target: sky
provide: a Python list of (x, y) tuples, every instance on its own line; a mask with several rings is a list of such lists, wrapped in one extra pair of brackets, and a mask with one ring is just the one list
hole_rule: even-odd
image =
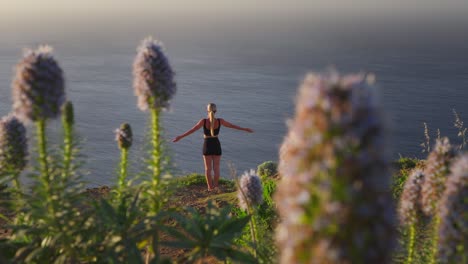
[(124, 13), (133, 14), (147, 13), (162, 14), (196, 14), (200, 15), (209, 14), (284, 14), (288, 15), (296, 13), (310, 12), (316, 14), (342, 13), (347, 14), (378, 13), (405, 13), (439, 13), (468, 12), (468, 1), (464, 0), (339, 0), (78, 0), (0, 0), (0, 15), (4, 16), (13, 17), (20, 15), (55, 15), (59, 14), (68, 16), (95, 15), (108, 15)]

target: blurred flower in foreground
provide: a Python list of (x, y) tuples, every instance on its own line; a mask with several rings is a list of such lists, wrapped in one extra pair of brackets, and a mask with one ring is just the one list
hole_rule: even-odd
[(26, 129), (22, 122), (13, 115), (9, 115), (4, 117), (0, 120), (0, 170), (2, 173), (13, 170), (15, 171), (19, 171), (23, 170), (27, 163), (26, 157), (28, 152), (27, 148), (27, 144)]
[(118, 142), (119, 148), (123, 149), (127, 149), (131, 147), (133, 139), (131, 127), (128, 123), (123, 123), (119, 128), (115, 130), (116, 135), (115, 140)]
[(241, 176), (239, 184), (238, 196), (239, 202), (239, 206), (244, 210), (248, 210), (249, 207), (253, 208), (260, 205), (263, 201), (263, 191), (261, 181), (257, 175), (254, 170), (249, 170), (251, 171), (246, 172)]
[(276, 234), (277, 243), (281, 252), (280, 263), (388, 263), (394, 241), (394, 225), (395, 211), (389, 191), (390, 176), (385, 151), (382, 120), (371, 79), (361, 74), (342, 76), (333, 72), (327, 75), (309, 74), (304, 80), (297, 97), (295, 118), (289, 123), (289, 131), (280, 149), (279, 173), (281, 178), (275, 198), (281, 219)]
[(23, 57), (16, 67), (16, 73), (12, 83), (13, 95), (13, 110), (18, 117), (25, 121), (34, 121), (43, 120), (51, 118), (56, 118), (60, 113), (60, 108), (65, 101), (64, 79), (62, 70), (52, 55), (52, 48), (49, 46), (39, 46), (38, 50), (26, 50)]
[(454, 152), (453, 148), (450, 144), (448, 138), (445, 137), (437, 140), (434, 148), (427, 158), (425, 170), (424, 169), (425, 180), (422, 187), (421, 201), (423, 212), (428, 215), (434, 215), (437, 211), (437, 207), (445, 188), (445, 182), (448, 175), (451, 161), (454, 156)]
[(468, 154), (464, 154), (454, 162), (451, 168), (451, 176), (447, 178), (446, 187), (441, 200), (440, 207), (440, 216), (441, 220), (439, 230), (439, 257), (438, 261), (441, 263), (464, 263), (468, 257), (467, 248), (468, 250)]
[(137, 49), (138, 52), (133, 63), (133, 85), (135, 94), (138, 98), (138, 106), (143, 112), (149, 108), (162, 109), (169, 107), (169, 101), (174, 95), (176, 91), (176, 85), (174, 81), (174, 73), (165, 54), (163, 52), (163, 48), (161, 43), (148, 36)]
[(418, 214), (421, 210), (420, 201), (421, 191), (422, 185), (424, 181), (424, 175), (422, 169), (414, 169), (410, 174), (408, 178), (405, 183), (403, 191), (400, 198), (400, 205), (398, 210), (400, 221), (403, 225), (411, 225), (416, 223)]

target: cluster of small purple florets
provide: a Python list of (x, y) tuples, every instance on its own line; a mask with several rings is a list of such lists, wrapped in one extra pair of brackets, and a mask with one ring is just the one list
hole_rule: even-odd
[(26, 158), (28, 151), (27, 144), (26, 129), (22, 122), (13, 115), (9, 115), (4, 117), (0, 120), (0, 171), (3, 172), (10, 170), (20, 171), (26, 166), (27, 162)]
[(259, 177), (254, 170), (251, 170), (246, 172), (240, 177), (239, 184), (238, 196), (239, 202), (239, 206), (244, 210), (248, 210), (249, 207), (252, 208), (260, 205), (263, 201), (263, 190), (260, 178)]
[(136, 57), (133, 64), (133, 85), (135, 94), (138, 98), (138, 107), (143, 111), (149, 109), (166, 109), (169, 105), (169, 100), (173, 97), (176, 92), (176, 85), (174, 81), (174, 73), (167, 58), (163, 52), (162, 44), (149, 37), (144, 40), (138, 48)]
[(24, 121), (35, 121), (44, 119), (55, 118), (60, 115), (60, 109), (65, 100), (64, 79), (62, 70), (52, 55), (52, 48), (48, 46), (41, 46), (36, 50), (26, 50), (22, 59), (16, 66), (16, 73), (12, 84), (13, 104), (13, 110), (18, 117)]
[(464, 154), (459, 158), (454, 161), (451, 167), (451, 174), (447, 179), (439, 210), (441, 221), (439, 229), (439, 263), (464, 263), (468, 255), (465, 250), (468, 248), (468, 163), (468, 154)]
[(423, 212), (427, 215), (431, 216), (436, 214), (438, 205), (444, 191), (446, 178), (449, 174), (450, 165), (455, 154), (452, 146), (447, 138), (437, 139), (434, 149), (427, 158), (426, 167), (424, 170), (425, 179), (421, 191), (421, 204)]
[(280, 149), (279, 173), (281, 177), (275, 199), (281, 219), (276, 235), (279, 248), (281, 252), (280, 263), (345, 263), (349, 262), (376, 263), (385, 263), (389, 258), (394, 236), (394, 212), (389, 191), (389, 176), (385, 152), (382, 121), (371, 81), (362, 74), (342, 76), (336, 73), (324, 75), (311, 74), (306, 77), (299, 91), (297, 99), (295, 117), (289, 124), (289, 131)]
[(424, 181), (424, 172), (420, 169), (414, 169), (410, 174), (406, 180), (402, 194), (401, 193), (400, 204), (398, 210), (400, 221), (403, 225), (411, 225), (416, 223), (421, 211), (420, 198), (422, 185)]

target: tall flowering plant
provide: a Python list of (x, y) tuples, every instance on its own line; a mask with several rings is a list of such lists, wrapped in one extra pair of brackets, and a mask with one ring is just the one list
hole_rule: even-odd
[[(174, 72), (165, 53), (161, 42), (157, 41), (148, 36), (137, 49), (137, 54), (134, 60), (133, 67), (133, 85), (135, 94), (138, 99), (138, 107), (143, 111), (149, 110), (151, 113), (151, 140), (152, 144), (151, 159), (152, 178), (151, 183), (151, 193), (157, 194), (161, 178), (161, 143), (160, 112), (168, 108), (170, 100), (176, 92), (176, 85), (174, 79)], [(160, 199), (154, 195), (153, 203), (151, 211), (154, 215), (159, 210), (160, 204)]]
[[(151, 114), (151, 141), (152, 145), (150, 165), (151, 171), (151, 180), (146, 193), (146, 197), (149, 202), (149, 208), (148, 215), (153, 216), (157, 215), (163, 204), (163, 200), (167, 198), (161, 195), (162, 189), (161, 183), (162, 171), (161, 135), (160, 120), (160, 113), (169, 107), (169, 102), (176, 93), (176, 85), (174, 79), (174, 72), (165, 53), (161, 42), (157, 41), (150, 37), (142, 41), (141, 45), (137, 48), (137, 54), (134, 60), (133, 67), (133, 84), (134, 92), (138, 99), (138, 107), (143, 111), (149, 110)], [(156, 261), (159, 261), (158, 236), (156, 229), (148, 240), (148, 250), (145, 262), (149, 263), (151, 254), (154, 253)]]
[(128, 162), (128, 152), (133, 142), (133, 136), (131, 126), (127, 123), (123, 123), (119, 128), (115, 130), (115, 139), (121, 152), (121, 156), (119, 176), (118, 183), (118, 196), (121, 197), (126, 183)]
[(426, 162), (426, 166), (424, 170), (425, 178), (421, 191), (421, 203), (423, 212), (432, 218), (431, 229), (432, 234), (428, 257), (429, 263), (436, 263), (438, 242), (439, 236), (440, 216), (438, 213), (440, 201), (445, 190), (445, 183), (450, 173), (450, 167), (455, 153), (453, 148), (448, 139), (445, 137), (437, 140), (433, 149), (429, 155)]
[(468, 154), (464, 154), (455, 161), (451, 167), (451, 175), (447, 180), (440, 204), (439, 213), (441, 218), (439, 229), (438, 254), (437, 263), (466, 263), (468, 259), (467, 249), (468, 245), (468, 161)]
[(258, 227), (257, 222), (257, 208), (262, 204), (263, 200), (263, 189), (262, 184), (260, 178), (253, 169), (244, 173), (237, 182), (238, 188), (237, 194), (239, 202), (239, 207), (243, 210), (247, 212), (251, 216), (250, 221), (250, 225), (251, 237), (254, 247), (254, 251), (256, 257), (257, 254), (257, 245), (258, 241), (257, 232)]
[(448, 139), (445, 137), (441, 139), (437, 139), (433, 150), (429, 155), (426, 162), (426, 166), (423, 173), (427, 176), (422, 187), (421, 202), (424, 213), (430, 216), (436, 215), (438, 204), (444, 191), (446, 178), (448, 177), (451, 163), (455, 153), (453, 148)]
[(47, 119), (53, 119), (59, 117), (61, 107), (65, 100), (65, 84), (62, 70), (52, 54), (52, 48), (49, 46), (41, 46), (35, 50), (26, 50), (23, 57), (16, 66), (16, 73), (14, 77), (12, 85), (13, 105), (13, 110), (16, 115), (23, 120), (35, 122), (37, 127), (37, 136), (39, 156), (41, 168), (42, 179), (50, 182), (47, 155), (47, 148), (45, 131)]
[(289, 130), (280, 149), (279, 173), (281, 177), (275, 198), (281, 221), (276, 232), (276, 238), (280, 252), (280, 263), (388, 263), (394, 240), (394, 211), (389, 185), (390, 176), (385, 151), (384, 127), (372, 79), (361, 74), (342, 76), (336, 73), (326, 75), (308, 74), (302, 84), (297, 97), (295, 116), (289, 123)]
[(420, 200), (422, 184), (424, 183), (424, 172), (420, 169), (414, 169), (410, 174), (406, 182), (405, 183), (403, 191), (401, 195), (400, 200), (398, 211), (400, 221), (402, 226), (407, 229), (408, 233), (407, 250), (407, 255), (405, 263), (409, 264), (414, 262), (414, 258), (416, 237), (416, 225), (418, 222), (418, 218), (421, 214), (421, 207)]

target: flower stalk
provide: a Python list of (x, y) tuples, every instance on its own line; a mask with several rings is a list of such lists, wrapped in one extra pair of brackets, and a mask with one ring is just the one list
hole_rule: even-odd
[[(161, 179), (161, 153), (160, 145), (161, 147), (160, 138), (160, 109), (151, 109), (151, 134), (152, 150), (151, 154), (152, 166), (152, 187), (154, 192), (156, 192)], [(157, 212), (158, 210), (156, 204), (152, 211)]]
[(415, 245), (415, 241), (416, 229), (415, 224), (411, 224), (408, 228), (408, 233), (407, 252), (407, 257), (405, 261), (405, 264), (409, 264), (413, 263), (414, 257)]
[[(151, 120), (151, 138), (152, 146), (150, 162), (151, 172), (151, 179), (148, 192), (150, 207), (149, 215), (153, 216), (158, 213), (162, 205), (161, 188), (161, 160), (160, 117), (160, 111), (169, 108), (169, 103), (176, 91), (176, 85), (174, 81), (174, 73), (168, 59), (164, 53), (162, 43), (148, 36), (141, 44), (138, 48), (136, 57), (133, 64), (133, 82), (134, 92), (138, 99), (138, 107), (143, 111), (150, 110)], [(158, 236), (156, 233), (149, 241), (149, 249), (157, 250)], [(147, 263), (149, 260), (149, 254), (152, 252), (148, 252), (147, 259)], [(159, 252), (154, 252), (158, 259)]]
[(116, 133), (115, 139), (121, 152), (120, 168), (119, 172), (118, 185), (118, 195), (120, 198), (123, 197), (123, 193), (125, 189), (127, 176), (128, 172), (127, 173), (128, 165), (128, 152), (133, 142), (133, 135), (131, 127), (128, 123), (123, 123), (119, 128), (115, 130), (115, 135)]
[(49, 177), (49, 166), (47, 158), (48, 156), (47, 149), (46, 128), (46, 122), (45, 118), (40, 120), (36, 121), (37, 143), (39, 155), (39, 161), (41, 174), (43, 179), (48, 186), (49, 184), (51, 179)]
[(74, 114), (73, 105), (69, 100), (62, 106), (62, 123), (64, 134), (64, 167), (62, 173), (62, 178), (65, 179), (70, 175), (71, 171), (72, 152), (73, 146), (73, 136)]
[(405, 183), (403, 191), (401, 196), (398, 210), (400, 221), (403, 227), (406, 228), (408, 237), (407, 238), (407, 256), (405, 262), (407, 264), (413, 263), (414, 259), (415, 246), (416, 226), (417, 225), (419, 216), (421, 216), (422, 212), (420, 201), (421, 195), (421, 189), (424, 182), (424, 172), (420, 169), (415, 169), (411, 171), (409, 176)]

